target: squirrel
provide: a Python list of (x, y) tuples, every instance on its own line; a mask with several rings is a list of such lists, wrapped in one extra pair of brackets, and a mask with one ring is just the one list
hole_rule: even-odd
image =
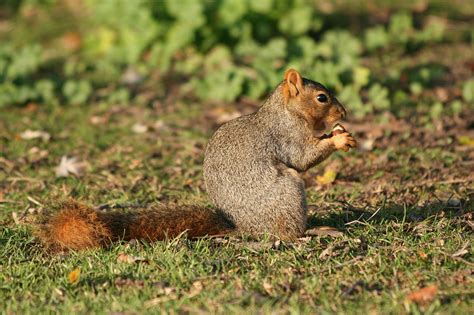
[(78, 250), (96, 247), (106, 247), (115, 241), (136, 239), (154, 241), (176, 237), (185, 232), (190, 238), (238, 233), (255, 237), (265, 235), (286, 240), (293, 240), (304, 235), (307, 222), (307, 208), (304, 182), (300, 174), (320, 163), (337, 150), (347, 151), (357, 145), (355, 139), (339, 125), (329, 136), (323, 133), (346, 115), (346, 110), (334, 96), (321, 84), (302, 77), (296, 70), (290, 69), (285, 72), (284, 78), (257, 111), (249, 115), (239, 117), (221, 125), (208, 142), (205, 152), (203, 169), (206, 190), (216, 208), (212, 208), (190, 205), (154, 205), (141, 211), (125, 212), (116, 211), (103, 212), (73, 200), (62, 202), (59, 211), (46, 219), (37, 229), (37, 234), (45, 247), (56, 250)]

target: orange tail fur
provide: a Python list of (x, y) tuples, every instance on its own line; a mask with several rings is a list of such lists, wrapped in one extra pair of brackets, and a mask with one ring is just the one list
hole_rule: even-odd
[(105, 247), (118, 240), (129, 240), (134, 239), (150, 241), (162, 240), (175, 237), (184, 232), (191, 238), (209, 235), (218, 235), (225, 234), (234, 230), (234, 225), (220, 212), (206, 208), (188, 205), (179, 206), (175, 205), (155, 205), (145, 210), (130, 212), (102, 212), (75, 201), (71, 200), (62, 204), (59, 211), (47, 219), (45, 223), (41, 224), (38, 229), (37, 234), (43, 244), (51, 250), (78, 250), (97, 247)]

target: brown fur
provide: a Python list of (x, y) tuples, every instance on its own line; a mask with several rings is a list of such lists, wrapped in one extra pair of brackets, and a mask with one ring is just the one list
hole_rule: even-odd
[(135, 239), (149, 241), (154, 241), (177, 237), (185, 231), (188, 237), (194, 238), (209, 235), (221, 235), (233, 231), (233, 225), (219, 212), (196, 206), (158, 205), (136, 212), (100, 212), (75, 201), (69, 201), (62, 204), (60, 211), (51, 216), (39, 228), (37, 234), (43, 244), (48, 248), (54, 251), (59, 250), (79, 250), (91, 248), (108, 246), (112, 241), (121, 240), (130, 240)]
[[(138, 239), (152, 241), (175, 237), (184, 232), (190, 237), (225, 234), (231, 231), (256, 237), (267, 234), (284, 239), (294, 239), (303, 235), (306, 228), (307, 208), (304, 182), (299, 174), (322, 162), (337, 150), (347, 150), (355, 145), (355, 140), (346, 132), (335, 136), (323, 137), (317, 134), (345, 116), (345, 109), (331, 93), (319, 83), (303, 78), (297, 71), (290, 69), (280, 84), (255, 113), (237, 118), (221, 126), (215, 133), (207, 145), (204, 161), (204, 177), (208, 194), (219, 210), (215, 211), (195, 206), (158, 205), (136, 212), (97, 212), (93, 209), (73, 201), (63, 205), (62, 210), (52, 217), (41, 227), (39, 235), (44, 244), (55, 249), (81, 249), (108, 245), (112, 241)], [(326, 100), (319, 98), (319, 93), (328, 96)]]
[[(344, 149), (356, 141), (347, 133), (342, 134), (337, 145), (332, 137), (322, 138), (322, 132), (338, 120), (345, 116), (345, 109), (331, 93), (321, 84), (302, 77), (296, 70), (290, 69), (285, 74), (282, 81), (255, 113), (234, 119), (221, 126), (215, 133), (207, 145), (204, 162), (204, 177), (207, 191), (214, 204), (232, 219), (240, 233), (256, 236), (266, 233), (284, 239), (294, 239), (303, 235), (306, 228), (307, 216), (307, 208), (304, 182), (298, 174), (322, 162), (338, 149)], [(326, 100), (319, 98), (318, 94), (325, 94)]]

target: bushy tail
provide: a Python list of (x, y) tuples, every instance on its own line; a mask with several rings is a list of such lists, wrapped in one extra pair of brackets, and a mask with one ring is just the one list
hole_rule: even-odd
[(205, 236), (226, 234), (234, 229), (234, 225), (220, 212), (207, 208), (188, 205), (179, 206), (175, 205), (155, 205), (139, 211), (123, 212), (116, 211), (108, 212), (98, 211), (74, 200), (70, 200), (61, 204), (59, 211), (46, 219), (44, 223), (39, 225), (36, 234), (44, 245), (51, 250), (78, 250), (97, 247), (105, 247), (118, 240), (129, 240), (134, 239), (150, 241), (162, 240), (175, 237), (184, 232), (191, 238)]

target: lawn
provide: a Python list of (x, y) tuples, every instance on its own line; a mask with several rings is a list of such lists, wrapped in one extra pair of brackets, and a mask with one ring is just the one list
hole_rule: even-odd
[[(34, 236), (35, 224), (60, 201), (72, 198), (106, 210), (139, 207), (158, 202), (209, 205), (202, 176), (202, 161), (207, 140), (222, 122), (257, 109), (261, 101), (249, 96), (218, 102), (188, 95), (188, 90), (177, 91), (176, 87), (186, 81), (180, 74), (164, 82), (151, 75), (133, 91), (134, 98), (105, 101), (95, 94), (80, 103), (59, 95), (57, 104), (44, 105), (40, 99), (0, 106), (0, 310), (2, 314), (72, 313), (85, 314), (199, 313), (408, 314), (470, 314), (474, 307), (473, 211), (474, 207), (474, 110), (468, 82), (473, 72), (472, 45), (464, 35), (453, 35), (408, 51), (367, 52), (360, 56), (363, 69), (370, 69), (372, 82), (383, 81), (387, 85), (389, 108), (373, 106), (369, 112), (347, 101), (348, 119), (343, 124), (358, 139), (359, 147), (348, 153), (337, 153), (304, 175), (310, 212), (309, 227), (318, 231), (293, 242), (218, 237), (189, 240), (183, 237), (151, 244), (138, 242), (119, 243), (109, 248), (67, 253), (46, 253)], [(472, 15), (457, 12), (458, 16), (445, 17), (448, 29), (466, 34), (466, 24), (472, 23)], [(121, 89), (113, 84), (99, 89), (98, 95), (109, 94)], [(401, 74), (398, 82), (388, 78), (387, 64)], [(69, 172), (59, 177), (61, 159), (69, 162)], [(373, 99), (361, 88), (362, 100)], [(301, 69), (303, 76), (313, 72)]]

